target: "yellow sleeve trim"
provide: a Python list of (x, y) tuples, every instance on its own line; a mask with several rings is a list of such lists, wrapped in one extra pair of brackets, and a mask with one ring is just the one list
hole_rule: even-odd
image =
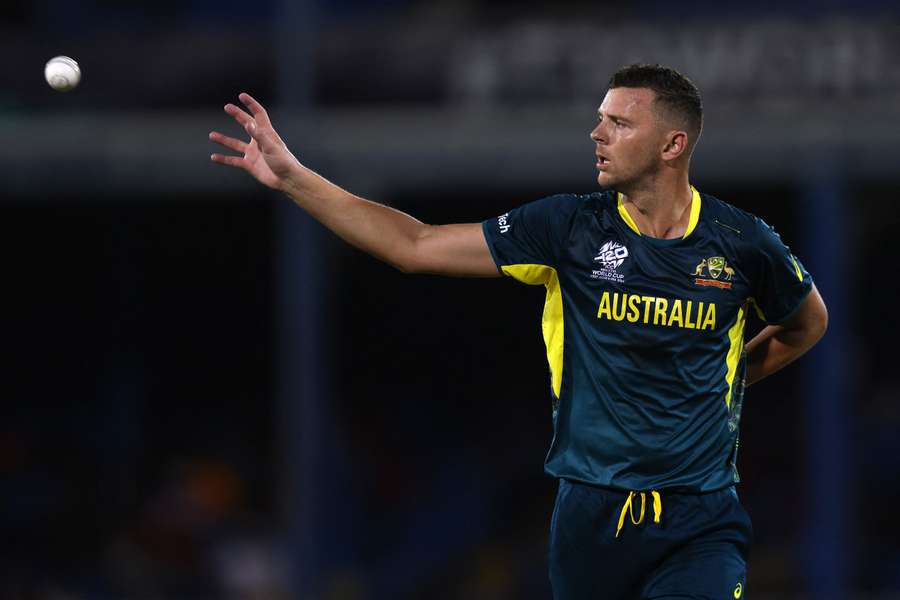
[(730, 409), (730, 405), (734, 380), (737, 368), (744, 346), (744, 330), (746, 322), (745, 310), (745, 306), (741, 306), (739, 310), (734, 325), (728, 330), (729, 345), (729, 350), (726, 359), (726, 380), (728, 387), (725, 399), (726, 407)]
[(765, 316), (762, 310), (759, 306), (755, 298), (752, 297), (748, 299), (755, 309), (757, 315), (762, 321), (768, 322), (768, 320)]
[(564, 341), (563, 307), (561, 288), (556, 270), (552, 267), (546, 265), (530, 264), (519, 264), (500, 267), (503, 273), (517, 280), (530, 285), (544, 285), (547, 290), (542, 319), (542, 333), (547, 352), (547, 357), (551, 375), (551, 385), (554, 395), (559, 398), (561, 390)]
[(791, 255), (791, 259), (795, 268), (795, 271), (798, 278), (802, 283), (803, 280), (803, 276), (799, 265), (794, 255)]
[[(689, 222), (682, 239), (687, 238), (694, 230), (698, 224), (701, 206), (701, 198), (697, 189), (691, 184), (692, 196)], [(638, 235), (642, 235), (637, 225), (627, 210), (621, 193), (617, 193), (617, 208), (620, 215), (624, 222)]]

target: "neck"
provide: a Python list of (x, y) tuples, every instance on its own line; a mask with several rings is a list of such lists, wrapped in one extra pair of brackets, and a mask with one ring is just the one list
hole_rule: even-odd
[(686, 171), (669, 178), (657, 177), (625, 190), (621, 190), (624, 205), (642, 234), (657, 238), (666, 239), (683, 237), (689, 223), (692, 198), (692, 192)]

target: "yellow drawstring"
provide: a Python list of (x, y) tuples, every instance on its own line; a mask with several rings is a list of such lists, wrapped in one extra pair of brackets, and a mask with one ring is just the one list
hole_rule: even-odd
[(617, 529), (615, 537), (618, 537), (619, 533), (623, 527), (626, 511), (630, 511), (631, 506), (631, 502), (634, 492), (630, 492), (623, 506), (619, 517)]
[(662, 511), (662, 507), (661, 496), (656, 490), (650, 492), (653, 499), (654, 521), (657, 525), (660, 521)]
[[(631, 520), (634, 525), (639, 525), (644, 521), (645, 511), (646, 496), (645, 492), (639, 492), (641, 500), (641, 505), (640, 514), (637, 520), (634, 520), (632, 499), (636, 496), (636, 492), (631, 491), (625, 501), (621, 510), (615, 537), (618, 537), (621, 530), (624, 525), (626, 513), (629, 514)], [(654, 523), (660, 523), (662, 508), (661, 495), (655, 490), (650, 492), (653, 500)]]

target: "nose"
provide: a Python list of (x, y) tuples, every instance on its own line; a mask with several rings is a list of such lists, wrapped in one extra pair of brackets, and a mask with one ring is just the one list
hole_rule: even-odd
[(603, 143), (607, 141), (602, 129), (602, 122), (597, 124), (595, 128), (590, 132), (589, 136), (591, 140), (598, 144)]

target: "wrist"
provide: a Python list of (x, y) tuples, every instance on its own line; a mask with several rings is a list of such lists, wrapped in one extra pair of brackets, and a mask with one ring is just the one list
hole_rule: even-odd
[(311, 172), (295, 160), (294, 162), (285, 173), (277, 177), (276, 190), (289, 195), (301, 194), (306, 191), (309, 186), (309, 177)]

